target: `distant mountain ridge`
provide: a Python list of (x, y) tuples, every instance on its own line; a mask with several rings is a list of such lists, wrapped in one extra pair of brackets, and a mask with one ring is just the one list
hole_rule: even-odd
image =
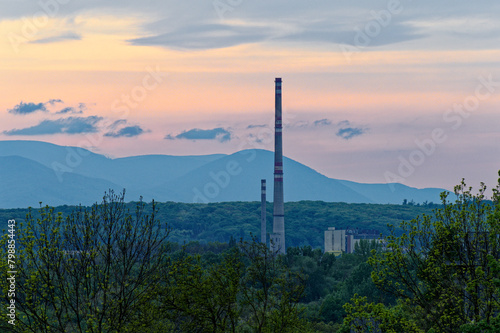
[[(142, 195), (145, 200), (188, 202), (260, 201), (260, 179), (267, 179), (268, 201), (272, 201), (273, 185), (273, 152), (262, 150), (245, 150), (229, 155), (220, 154), (192, 156), (148, 155), (112, 159), (82, 148), (61, 146), (37, 141), (0, 141), (0, 208), (10, 208), (38, 206), (39, 202), (50, 205), (69, 205), (82, 204), (87, 205), (100, 200), (105, 191), (111, 188), (117, 191), (126, 188), (127, 200), (136, 200)], [(330, 202), (400, 204), (405, 200), (419, 202), (439, 202), (439, 194), (445, 190), (432, 188), (418, 189), (399, 184), (392, 185), (384, 184), (365, 184), (328, 178), (303, 164), (285, 157), (284, 162), (285, 184), (285, 201), (318, 200)]]

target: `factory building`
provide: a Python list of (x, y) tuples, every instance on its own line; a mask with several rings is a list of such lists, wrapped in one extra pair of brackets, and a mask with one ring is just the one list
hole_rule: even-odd
[(372, 240), (381, 241), (380, 232), (376, 230), (362, 229), (337, 229), (334, 227), (329, 227), (324, 233), (324, 251), (337, 255), (341, 255), (343, 253), (354, 253), (355, 248), (357, 243), (358, 243), (362, 240)]

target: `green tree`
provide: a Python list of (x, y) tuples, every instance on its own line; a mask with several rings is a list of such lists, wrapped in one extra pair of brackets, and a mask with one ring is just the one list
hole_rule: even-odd
[(360, 297), (355, 295), (350, 303), (345, 304), (344, 308), (347, 314), (340, 332), (343, 333), (356, 333), (373, 332), (398, 333), (402, 332), (409, 333), (425, 333), (418, 326), (401, 304), (389, 308), (382, 304), (368, 303), (365, 297)]
[(321, 304), (319, 311), (320, 316), (323, 321), (328, 322), (340, 323), (345, 315), (345, 311), (342, 306), (347, 302), (348, 302), (351, 295), (346, 294), (344, 287), (339, 290), (331, 293), (325, 297)]
[(240, 290), (240, 277), (242, 269), (242, 265), (239, 252), (234, 248), (224, 255), (220, 263), (213, 264), (206, 267), (202, 262), (200, 255), (189, 255), (184, 252), (168, 266), (164, 275), (165, 281), (157, 296), (157, 303), (163, 315), (170, 318), (183, 332), (237, 332), (238, 321), (241, 311), (237, 300), (237, 296)]
[(381, 243), (377, 240), (371, 240), (361, 239), (360, 241), (355, 243), (354, 253), (357, 255), (361, 256), (367, 260), (370, 256), (373, 250), (377, 251), (382, 249)]
[(304, 278), (301, 274), (293, 272), (284, 265), (282, 257), (272, 253), (265, 245), (254, 239), (250, 241), (241, 241), (237, 246), (230, 248), (225, 252), (217, 255), (209, 251), (199, 254), (191, 254), (186, 251), (187, 246), (181, 251), (173, 254), (163, 274), (164, 280), (155, 297), (152, 308), (153, 312), (175, 324), (175, 330), (190, 332), (303, 332), (307, 324), (300, 317), (299, 300), (304, 290)]
[(244, 312), (242, 319), (247, 323), (241, 329), (250, 328), (252, 332), (303, 332), (305, 328), (305, 322), (300, 318), (299, 299), (304, 295), (305, 277), (300, 273), (291, 271), (284, 263), (285, 256), (279, 255), (269, 250), (266, 245), (254, 239), (250, 242), (240, 242), (240, 246), (244, 259), (247, 263), (246, 270), (241, 281), (241, 302)]
[(425, 215), (408, 222), (402, 222), (400, 227), (403, 231), (402, 235), (398, 236), (393, 225), (391, 234), (387, 239), (387, 251), (375, 253), (368, 261), (373, 266), (372, 279), (378, 287), (398, 297), (411, 306), (412, 312), (420, 315), (419, 322), (423, 330), (433, 329), (439, 332), (459, 332), (461, 326), (471, 323), (484, 321), (487, 325), (497, 317), (500, 309), (498, 290), (495, 286), (495, 280), (498, 276), (491, 264), (492, 259), (496, 260), (500, 259), (500, 252), (498, 219), (499, 203), (498, 188), (493, 194), (493, 203), (485, 201), (485, 187), (483, 183), (475, 196), (463, 181), (455, 187), (456, 201), (451, 204), (447, 199), (447, 194), (442, 194), (443, 208), (436, 210), (433, 216)]
[[(152, 202), (150, 214), (145, 213), (145, 205), (141, 200), (133, 213), (125, 209), (124, 192), (118, 195), (111, 191), (105, 195), (101, 204), (95, 204), (89, 209), (78, 207), (65, 219), (52, 208), (41, 208), (38, 217), (30, 210), (25, 223), (17, 229), (16, 249), (18, 253), (16, 286), (17, 290), (18, 319), (15, 330), (26, 332), (128, 332), (136, 324), (131, 321), (139, 311), (145, 309), (160, 281), (158, 270), (166, 261), (166, 240), (169, 230), (156, 219), (156, 204)], [(0, 282), (3, 292), (2, 308), (6, 301), (6, 280)], [(5, 236), (1, 241), (1, 255), (5, 254)]]

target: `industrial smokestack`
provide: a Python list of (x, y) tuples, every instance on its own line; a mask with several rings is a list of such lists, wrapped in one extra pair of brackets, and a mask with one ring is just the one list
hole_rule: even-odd
[(286, 254), (285, 241), (284, 216), (283, 174), (283, 163), (282, 140), (282, 82), (281, 78), (276, 78), (275, 81), (275, 152), (274, 175), (274, 201), (273, 224), (273, 236), (271, 239), (271, 250), (281, 254)]
[(261, 183), (261, 242), (265, 244), (266, 244), (267, 241), (266, 236), (267, 231), (266, 230), (266, 180), (262, 178)]

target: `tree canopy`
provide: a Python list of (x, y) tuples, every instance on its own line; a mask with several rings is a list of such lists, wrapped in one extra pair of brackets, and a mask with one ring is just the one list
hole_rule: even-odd
[(397, 307), (387, 308), (380, 304), (368, 303), (363, 298), (355, 297), (351, 304), (346, 305), (346, 310), (349, 314), (345, 323), (357, 332), (363, 332), (367, 325), (380, 328), (385, 327), (384, 331), (396, 330), (395, 316), (405, 310), (408, 331), (437, 332), (450, 332), (471, 331), (475, 326), (492, 327), (499, 324), (500, 296), (498, 287), (500, 250), (500, 213), (499, 192), (500, 186), (493, 190), (492, 201), (485, 201), (486, 188), (482, 183), (477, 195), (463, 182), (455, 188), (455, 201), (450, 202), (447, 194), (442, 193), (442, 208), (436, 209), (432, 215), (424, 215), (408, 222), (403, 221), (398, 227), (403, 233), (397, 236), (395, 227), (391, 225), (391, 233), (386, 239), (386, 250), (373, 252), (369, 262), (373, 269), (371, 277), (377, 287), (397, 297), (400, 302)]

